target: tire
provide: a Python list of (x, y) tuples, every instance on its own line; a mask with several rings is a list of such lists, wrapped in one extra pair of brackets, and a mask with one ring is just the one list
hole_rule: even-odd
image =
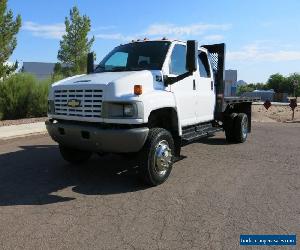
[(174, 156), (175, 150), (174, 141), (171, 134), (167, 130), (160, 128), (152, 128), (149, 132), (148, 137), (142, 150), (141, 149), (139, 160), (141, 168), (140, 174), (143, 179), (148, 185), (152, 186), (156, 186), (161, 184), (165, 182), (168, 178), (172, 170), (174, 160)]
[(235, 142), (235, 119), (237, 115), (236, 113), (232, 113), (229, 117), (226, 118), (225, 127), (225, 131), (226, 141), (230, 143)]
[(83, 151), (61, 145), (59, 145), (60, 152), (64, 160), (72, 164), (78, 165), (83, 163), (89, 160), (93, 152)]
[(234, 136), (235, 142), (239, 143), (243, 143), (244, 142), (247, 140), (248, 130), (248, 118), (246, 114), (244, 113), (240, 113), (235, 117), (234, 122)]

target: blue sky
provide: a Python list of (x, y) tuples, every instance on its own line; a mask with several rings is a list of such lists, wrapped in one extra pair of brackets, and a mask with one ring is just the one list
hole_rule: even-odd
[(295, 72), (300, 72), (300, 0), (264, 0), (240, 1), (236, 0), (218, 1), (207, 1), (191, 0), (187, 1), (153, 0), (149, 1), (133, 0), (122, 1), (112, 0), (108, 1), (84, 0), (54, 0), (50, 1), (32, 0), (21, 1), (17, 0), (8, 0), (9, 6), (14, 12), (22, 15), (23, 25), (22, 29), (18, 36), (18, 46), (10, 60), (29, 61), (56, 62), (57, 53), (61, 36), (64, 32), (64, 19), (69, 13), (71, 7), (77, 4), (82, 14), (88, 15), (92, 22), (92, 30), (90, 34), (97, 38), (93, 49), (96, 53), (99, 60), (115, 46), (135, 38), (159, 38), (164, 37), (182, 39), (196, 39), (202, 44), (225, 42), (227, 46), (227, 54), (226, 69), (238, 69), (238, 78), (250, 82), (265, 82), (270, 74), (279, 72), (285, 75)]

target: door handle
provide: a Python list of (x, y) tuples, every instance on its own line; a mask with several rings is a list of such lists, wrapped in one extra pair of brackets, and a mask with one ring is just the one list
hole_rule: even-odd
[(214, 83), (215, 82), (211, 81), (211, 90), (215, 89), (214, 88), (214, 85), (213, 87)]
[(194, 78), (193, 83), (193, 90), (196, 90), (196, 83)]

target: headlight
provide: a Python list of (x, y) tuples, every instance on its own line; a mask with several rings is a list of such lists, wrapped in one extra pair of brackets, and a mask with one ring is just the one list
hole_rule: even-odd
[(135, 103), (112, 103), (104, 102), (102, 105), (102, 117), (107, 118), (138, 118), (138, 105)]
[(127, 117), (133, 117), (135, 114), (135, 110), (134, 105), (130, 104), (125, 104), (123, 110), (124, 116)]
[(50, 114), (54, 114), (55, 112), (55, 108), (54, 101), (52, 100), (48, 100), (48, 113)]

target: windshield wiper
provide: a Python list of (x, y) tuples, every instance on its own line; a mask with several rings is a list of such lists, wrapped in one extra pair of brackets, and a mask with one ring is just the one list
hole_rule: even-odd
[(104, 70), (106, 68), (104, 66), (100, 65), (98, 65), (95, 69), (94, 71), (97, 72), (97, 70), (101, 69)]
[(110, 72), (127, 71), (126, 70), (126, 68), (124, 67), (115, 67), (108, 70), (104, 70)]
[(146, 70), (150, 70), (150, 68), (146, 68), (134, 67), (130, 67), (132, 68), (127, 68), (128, 71), (133, 71)]

